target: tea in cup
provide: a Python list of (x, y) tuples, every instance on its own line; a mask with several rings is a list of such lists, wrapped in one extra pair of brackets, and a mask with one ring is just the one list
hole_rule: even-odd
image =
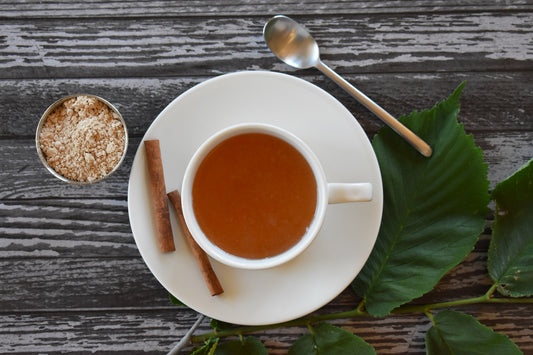
[(291, 260), (307, 248), (318, 234), (324, 221), (327, 205), (331, 203), (371, 201), (372, 197), (372, 186), (369, 182), (347, 183), (328, 183), (320, 162), (311, 149), (300, 139), (289, 131), (272, 125), (256, 123), (245, 123), (226, 128), (210, 137), (200, 146), (191, 159), (185, 171), (182, 188), (182, 205), (184, 217), (191, 234), (200, 247), (209, 255), (220, 262), (233, 267), (248, 269), (262, 269), (276, 266)]

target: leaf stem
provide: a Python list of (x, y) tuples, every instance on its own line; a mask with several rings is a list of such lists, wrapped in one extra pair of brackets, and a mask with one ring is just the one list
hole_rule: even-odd
[(433, 304), (419, 305), (406, 306), (395, 309), (391, 313), (395, 314), (410, 313), (426, 313), (431, 310), (459, 306), (486, 302), (490, 299), (487, 299), (485, 295), (478, 297), (454, 301), (442, 302)]
[(306, 326), (317, 322), (329, 320), (349, 318), (360, 316), (371, 316), (368, 312), (356, 309), (350, 311), (327, 314), (304, 317), (291, 321), (269, 325), (255, 326), (245, 326), (228, 329), (215, 332), (206, 333), (191, 337), (191, 342), (194, 343), (204, 341), (216, 335), (218, 337), (225, 337), (254, 332), (280, 328), (283, 327)]
[(428, 318), (430, 319), (433, 324), (435, 324), (434, 318), (432, 313), (430, 311), (426, 311), (425, 313)]
[(491, 287), (486, 293), (485, 296), (487, 299), (487, 300), (491, 298), (493, 294), (496, 290), (498, 286), (498, 283), (494, 283)]
[[(215, 331), (194, 336), (190, 339), (192, 343), (202, 342), (212, 337), (226, 337), (261, 331), (284, 327), (305, 326), (321, 321), (350, 318), (364, 316), (372, 316), (366, 311), (362, 309), (364, 304), (362, 301), (356, 309), (349, 311), (327, 314), (304, 317), (291, 321), (276, 324), (259, 326), (248, 326), (238, 327), (220, 331)], [(498, 284), (494, 284), (485, 295), (478, 297), (460, 300), (421, 305), (403, 306), (392, 311), (391, 314), (418, 313), (424, 313), (432, 320), (431, 310), (481, 303), (503, 303), (528, 304), (533, 303), (533, 298), (494, 298), (492, 296)]]
[(496, 298), (492, 297), (493, 293), (497, 286), (497, 283), (489, 289), (485, 295), (478, 297), (460, 300), (436, 303), (435, 304), (421, 305), (406, 306), (395, 309), (391, 313), (395, 314), (408, 313), (415, 313), (422, 312), (426, 313), (432, 310), (473, 304), (486, 303), (505, 303), (524, 304), (533, 303), (533, 298)]

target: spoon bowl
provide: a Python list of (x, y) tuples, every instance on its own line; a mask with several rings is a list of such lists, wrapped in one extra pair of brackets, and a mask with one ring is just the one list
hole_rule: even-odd
[(270, 19), (264, 26), (263, 33), (265, 41), (270, 49), (277, 57), (290, 66), (300, 69), (304, 69), (315, 67), (331, 79), (351, 95), (362, 104), (375, 114), (408, 142), (425, 157), (429, 157), (433, 154), (430, 146), (367, 96), (352, 85), (339, 75), (332, 69), (320, 60), (318, 45), (306, 28), (290, 18), (282, 15), (278, 15)]
[(314, 67), (320, 62), (318, 45), (314, 39), (305, 27), (301, 26), (295, 21), (288, 17), (279, 15), (271, 19), (265, 26), (263, 31), (265, 40), (272, 52), (280, 59), (290, 66), (301, 69), (305, 69)]

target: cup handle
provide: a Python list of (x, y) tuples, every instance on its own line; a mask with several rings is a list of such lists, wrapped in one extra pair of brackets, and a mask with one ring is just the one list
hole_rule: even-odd
[(372, 183), (328, 183), (328, 203), (332, 204), (350, 202), (363, 202), (372, 200), (373, 192)]

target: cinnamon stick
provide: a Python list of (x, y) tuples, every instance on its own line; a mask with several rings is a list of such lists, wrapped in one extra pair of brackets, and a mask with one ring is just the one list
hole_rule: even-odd
[(205, 281), (212, 296), (218, 295), (224, 292), (224, 291), (218, 279), (206, 254), (194, 240), (185, 222), (181, 204), (181, 197), (178, 191), (175, 190), (167, 194), (167, 195), (178, 216), (183, 233), (192, 252), (197, 262)]
[(163, 170), (159, 140), (147, 140), (144, 142), (149, 175), (151, 192), (151, 196), (155, 217), (158, 241), (160, 251), (165, 252), (174, 251), (175, 248), (171, 226), (168, 204), (166, 197), (166, 189)]

